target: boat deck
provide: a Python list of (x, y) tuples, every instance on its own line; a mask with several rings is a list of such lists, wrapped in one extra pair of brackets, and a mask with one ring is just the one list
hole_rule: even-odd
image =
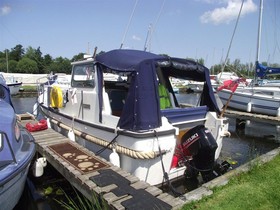
[[(118, 167), (114, 166), (109, 162), (102, 158), (97, 156), (92, 152), (77, 143), (70, 140), (61, 134), (49, 128), (48, 129), (31, 133), (35, 139), (36, 149), (42, 156), (46, 157), (47, 161), (58, 171), (78, 190), (86, 197), (90, 200), (93, 200), (93, 196), (99, 196), (113, 209), (131, 209), (135, 210), (140, 209), (174, 209), (183, 205), (183, 201), (164, 192), (158, 188), (138, 179), (138, 178), (124, 171)], [(21, 125), (24, 126), (29, 122), (36, 123), (34, 117), (24, 114), (16, 116)]]

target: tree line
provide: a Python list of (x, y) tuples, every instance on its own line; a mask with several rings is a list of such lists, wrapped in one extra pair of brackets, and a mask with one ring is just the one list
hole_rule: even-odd
[(73, 56), (71, 60), (67, 58), (59, 57), (54, 58), (49, 54), (43, 55), (39, 46), (37, 49), (30, 47), (24, 49), (22, 45), (18, 44), (13, 48), (9, 50), (0, 51), (0, 72), (18, 73), (39, 74), (47, 74), (51, 72), (56, 73), (62, 73), (71, 74), (71, 62), (82, 59), (84, 54), (82, 53)]
[[(84, 53), (79, 53), (75, 55), (71, 59), (60, 57), (53, 58), (50, 54), (43, 55), (39, 46), (37, 49), (30, 47), (24, 48), (19, 44), (9, 50), (0, 51), (0, 72), (18, 73), (45, 74), (49, 74), (50, 72), (57, 73), (62, 73), (71, 74), (71, 62), (83, 59)], [(216, 75), (221, 71), (224, 66), (224, 72), (236, 72), (239, 76), (243, 76), (249, 78), (254, 78), (254, 63), (250, 63), (242, 64), (240, 59), (236, 59), (231, 63), (229, 58), (226, 62), (226, 65), (222, 64), (217, 64), (210, 67), (210, 74)], [(197, 62), (204, 65), (204, 59), (200, 58)], [(280, 64), (270, 64), (270, 66), (275, 67), (280, 67)], [(263, 65), (267, 65), (267, 62), (262, 62)], [(104, 53), (103, 52), (98, 53)]]

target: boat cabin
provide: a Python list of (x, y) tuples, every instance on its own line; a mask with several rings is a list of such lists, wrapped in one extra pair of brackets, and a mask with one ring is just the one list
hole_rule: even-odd
[[(135, 131), (142, 131), (160, 127), (162, 124), (162, 116), (165, 116), (171, 124), (175, 124), (179, 122), (185, 122), (199, 118), (204, 119), (208, 111), (213, 111), (219, 113), (219, 109), (216, 103), (210, 80), (209, 70), (205, 67), (191, 60), (181, 59), (158, 55), (142, 51), (132, 50), (115, 50), (98, 55), (93, 59), (75, 62), (73, 64), (70, 95), (72, 102), (81, 101), (82, 104), (77, 106), (79, 114), (84, 119), (89, 118), (93, 119), (97, 122), (110, 125), (117, 123), (117, 127), (128, 130)], [(178, 102), (170, 80), (175, 78), (204, 82), (204, 88), (201, 94), (199, 107), (187, 108), (181, 106)], [(108, 118), (108, 116), (113, 116), (118, 118)], [(96, 109), (95, 115), (91, 110)], [(92, 100), (94, 96), (99, 100)]]

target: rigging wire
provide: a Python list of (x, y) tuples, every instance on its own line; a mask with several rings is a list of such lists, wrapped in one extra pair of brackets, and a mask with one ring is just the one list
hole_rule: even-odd
[(130, 25), (132, 19), (134, 15), (135, 10), (138, 3), (138, 0), (136, 0), (134, 6), (133, 10), (131, 14), (130, 18), (125, 31), (121, 44), (120, 49), (122, 49), (126, 36)]
[(244, 0), (242, 0), (242, 2), (239, 12), (235, 25), (233, 34), (232, 35), (229, 47), (227, 53), (224, 64), (222, 67), (221, 74), (220, 73), (220, 78), (218, 79), (220, 82), (221, 77), (226, 65), (227, 60), (229, 56), (229, 54), (233, 40), (237, 27), (241, 14), (242, 9), (244, 4)]
[[(150, 34), (149, 39), (147, 38), (149, 40), (148, 42), (149, 50), (150, 53), (151, 49), (151, 41), (153, 33), (158, 22), (163, 10), (165, 4), (165, 0), (164, 0), (162, 4), (159, 12), (154, 24), (153, 23), (154, 27), (151, 27), (150, 30)], [(145, 43), (145, 52), (147, 47)]]

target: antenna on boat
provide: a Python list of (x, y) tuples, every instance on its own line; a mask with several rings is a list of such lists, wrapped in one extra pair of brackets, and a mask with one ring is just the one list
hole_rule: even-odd
[(97, 47), (95, 47), (94, 50), (93, 57), (92, 55), (93, 59), (95, 59), (97, 51)]
[(136, 0), (134, 6), (133, 10), (131, 14), (130, 18), (125, 31), (121, 44), (120, 49), (122, 49), (124, 41), (130, 25), (132, 19), (138, 2), (138, 0)]
[(9, 72), (9, 67), (8, 54), (8, 49), (6, 49), (6, 61), (7, 73)]
[(148, 50), (147, 49), (147, 46), (148, 38), (151, 36), (152, 24), (150, 24), (148, 30), (145, 42), (144, 47), (144, 51)]

